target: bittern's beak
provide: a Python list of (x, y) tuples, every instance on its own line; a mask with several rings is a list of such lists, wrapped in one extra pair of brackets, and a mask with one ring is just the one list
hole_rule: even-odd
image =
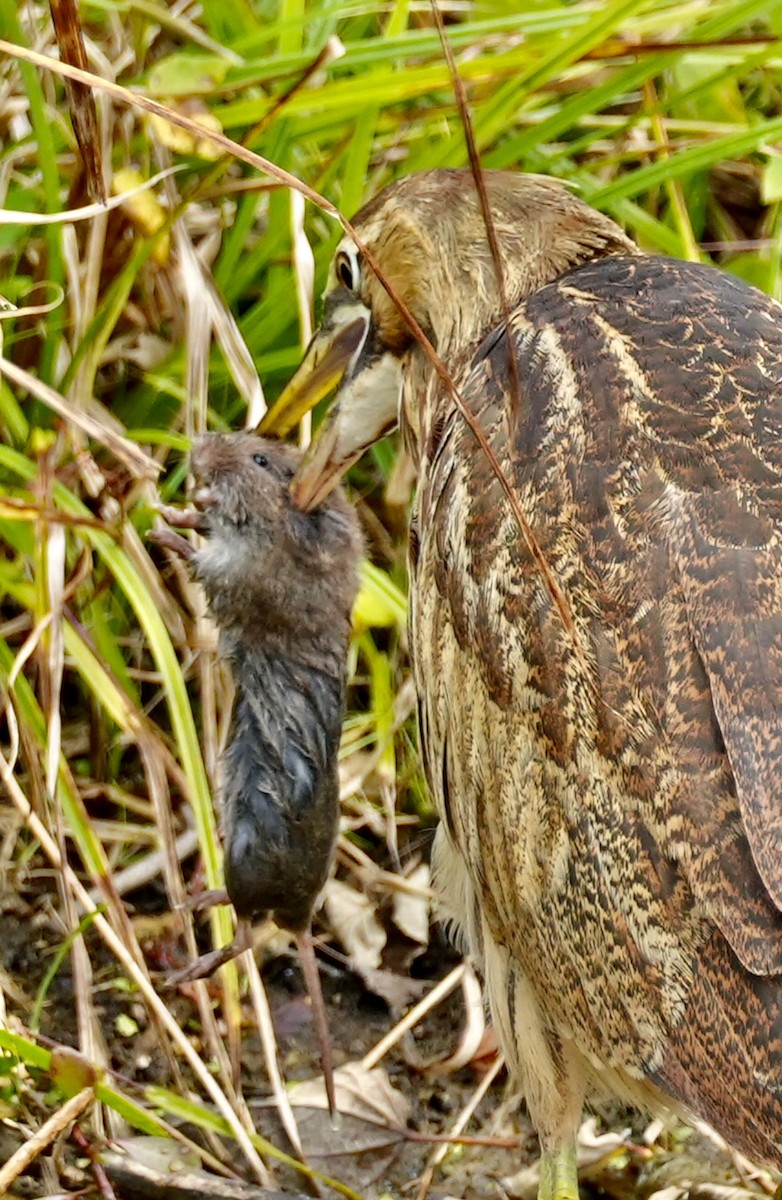
[(350, 376), (344, 379), (329, 413), (321, 425), (296, 474), (292, 489), (294, 502), (299, 509), (307, 511), (316, 507), (328, 496), (346, 470), (376, 441), (394, 428), (398, 421), (402, 382), (402, 371), (399, 358), (388, 351), (376, 355), (368, 348), (360, 355)]
[(323, 325), (313, 338), (302, 362), (292, 379), (260, 425), (259, 432), (284, 435), (326, 394), (341, 383), (331, 410), (318, 429), (315, 439), (301, 463), (292, 487), (294, 502), (303, 512), (317, 507), (335, 487), (342, 475), (363, 452), (397, 424), (402, 384), (401, 364), (398, 358), (378, 344), (368, 309), (361, 304), (340, 302), (336, 293), (331, 305), (327, 304)]
[(298, 369), (271, 409), (267, 412), (258, 428), (258, 434), (284, 436), (325, 396), (337, 386), (365, 343), (369, 325), (369, 312), (362, 306), (356, 306), (356, 311), (339, 310), (333, 314), (334, 319), (323, 325), (312, 338)]

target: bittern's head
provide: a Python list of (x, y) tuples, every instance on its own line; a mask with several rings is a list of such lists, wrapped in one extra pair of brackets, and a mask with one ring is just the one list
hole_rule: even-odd
[[(295, 499), (304, 508), (321, 502), (350, 464), (397, 423), (405, 371), (423, 352), (407, 321), (354, 240), (345, 235), (337, 248), (326, 288), (322, 323), (301, 365), (261, 428), (283, 434), (319, 399), (339, 384), (336, 400), (298, 474)], [(359, 212), (352, 223), (360, 241), (420, 326), (447, 367), (456, 352), (476, 343), (502, 319), (502, 301), (474, 179), (468, 170), (435, 170), (406, 178), (386, 188)], [(634, 246), (613, 222), (589, 207), (553, 179), (487, 170), (485, 179), (510, 307), (572, 267), (606, 254), (633, 252)]]

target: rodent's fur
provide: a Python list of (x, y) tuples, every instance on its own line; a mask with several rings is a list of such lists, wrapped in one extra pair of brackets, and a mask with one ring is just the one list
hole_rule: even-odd
[(314, 512), (302, 513), (293, 506), (289, 486), (301, 454), (286, 445), (245, 433), (230, 435), (207, 434), (194, 442), (192, 460), (206, 543), (190, 560), (193, 573), (203, 587), (220, 632), (221, 652), (230, 663), (236, 692), (229, 743), (223, 761), (222, 799), (227, 892), (239, 916), (250, 918), (272, 912), (278, 924), (297, 933), (308, 927), (314, 902), (328, 875), (338, 826), (337, 754), (343, 716), (351, 608), (357, 591), (361, 538), (355, 513), (339, 490)]

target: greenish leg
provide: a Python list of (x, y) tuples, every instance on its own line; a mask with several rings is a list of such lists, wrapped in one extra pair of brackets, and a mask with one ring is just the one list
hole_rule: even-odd
[(541, 1174), (537, 1200), (579, 1200), (575, 1144), (553, 1151), (547, 1151), (542, 1154), (540, 1166)]

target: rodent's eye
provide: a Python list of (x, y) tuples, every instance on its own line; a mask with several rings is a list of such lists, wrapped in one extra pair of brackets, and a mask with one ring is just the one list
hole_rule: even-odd
[(336, 260), (336, 275), (340, 282), (349, 290), (354, 292), (357, 291), (360, 283), (360, 273), (358, 262), (345, 251), (340, 251)]
[(268, 466), (268, 459), (264, 454), (258, 453), (253, 456), (253, 461), (260, 467), (264, 468)]

